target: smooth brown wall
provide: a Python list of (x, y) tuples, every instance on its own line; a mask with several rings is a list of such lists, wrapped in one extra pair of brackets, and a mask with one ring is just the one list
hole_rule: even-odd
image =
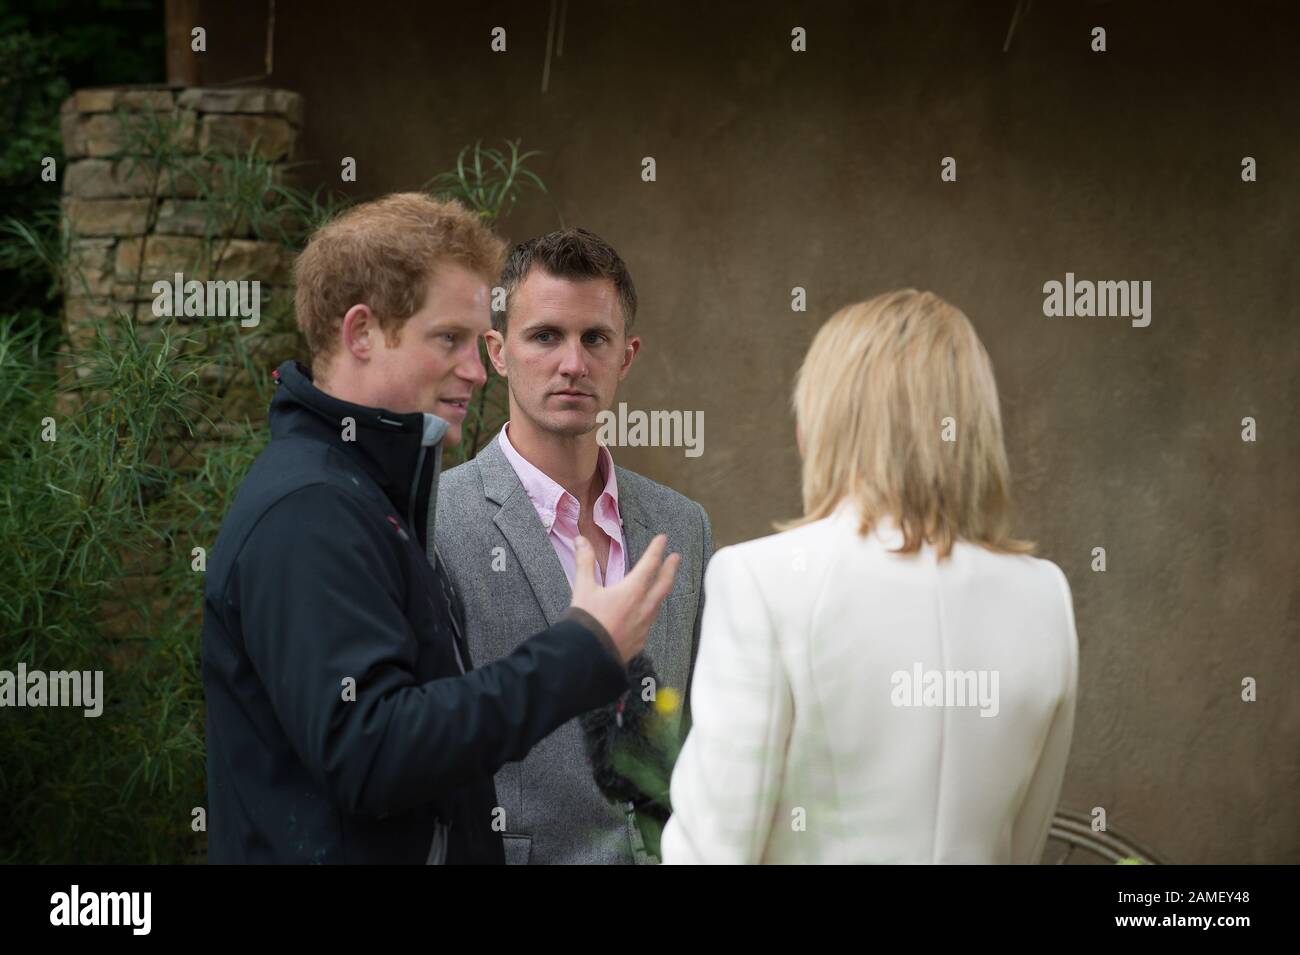
[[(358, 198), (421, 186), (467, 143), (515, 138), (546, 153), (535, 165), (551, 190), (503, 223), (514, 240), (568, 223), (590, 227), (612, 242), (631, 266), (641, 299), (642, 351), (620, 396), (631, 408), (704, 410), (705, 454), (690, 460), (678, 449), (620, 449), (618, 460), (704, 503), (720, 545), (769, 533), (771, 520), (799, 512), (798, 467), (789, 402), (790, 381), (817, 326), (839, 306), (901, 285), (936, 290), (972, 317), (998, 372), (1022, 533), (1065, 570), (1073, 586), (1081, 648), (1080, 701), (1063, 807), (1106, 807), (1110, 822), (1175, 862), (1300, 862), (1300, 546), (1300, 467), (1296, 240), (1300, 30), (1292, 3), (1032, 4), (1002, 52), (1015, 3), (567, 3), (562, 51), (541, 94), (549, 4), (414, 5), (387, 0), (277, 3), (273, 85), (306, 95), (306, 157), (319, 162), (319, 178)], [(1152, 325), (1134, 329), (1126, 319), (1043, 317), (1043, 282), (1077, 278), (1152, 281)], [(261, 71), (264, 6), (205, 3), (205, 84)], [(357, 158), (358, 183), (337, 182), (341, 157)], [(808, 53), (790, 52), (791, 27), (808, 29)], [(1108, 53), (1090, 52), (1091, 27), (1107, 28)], [(489, 51), (492, 27), (507, 28), (508, 53)], [(940, 182), (941, 157), (957, 158), (958, 182)], [(808, 289), (808, 313), (791, 312), (791, 287)], [(1240, 181), (1242, 156), (1258, 160), (1259, 182)], [(641, 182), (641, 157), (656, 157), (658, 182)], [(1241, 680), (1257, 679), (1259, 702), (1241, 702)], [(1241, 441), (1241, 418), (1258, 420), (1258, 442)], [(1106, 548), (1107, 572), (1090, 570), (1092, 548)]]

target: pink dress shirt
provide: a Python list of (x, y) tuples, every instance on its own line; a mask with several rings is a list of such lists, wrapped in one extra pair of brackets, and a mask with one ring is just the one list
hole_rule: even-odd
[[(578, 536), (579, 502), (569, 492), (539, 469), (522, 457), (512, 446), (507, 436), (509, 421), (500, 432), (499, 439), (502, 451), (518, 476), (544, 527), (572, 588), (576, 574), (576, 540)], [(603, 578), (598, 560), (595, 567), (597, 579), (605, 586), (611, 586), (623, 579), (626, 568), (625, 546), (619, 509), (617, 481), (611, 453), (601, 444), (598, 459), (598, 470), (604, 477), (605, 487), (593, 506), (593, 521), (611, 540)]]

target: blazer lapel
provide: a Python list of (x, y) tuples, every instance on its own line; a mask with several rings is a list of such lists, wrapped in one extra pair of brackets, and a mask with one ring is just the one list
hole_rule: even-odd
[[(624, 479), (619, 473), (619, 509), (622, 522), (624, 541), (626, 550), (625, 573), (630, 574), (636, 563), (645, 552), (654, 536), (652, 528), (644, 510), (632, 491), (632, 481)], [(660, 612), (652, 623), (644, 652), (649, 655), (652, 663), (657, 659), (662, 660), (667, 650), (667, 625), (664, 613)], [(616, 467), (616, 473), (622, 471)]]
[(645, 515), (639, 503), (631, 492), (631, 481), (621, 480), (618, 482), (619, 496), (619, 509), (622, 522), (626, 552), (625, 563), (625, 572), (629, 573), (646, 550), (652, 538)]
[(528, 497), (517, 475), (499, 446), (499, 438), (495, 438), (475, 458), (481, 474), (486, 498), (501, 506), (493, 520), (511, 547), (517, 562), (549, 625), (554, 625), (568, 608), (571, 595), (566, 575), (532, 502)]
[[(518, 476), (500, 448), (498, 436), (475, 457), (483, 482), (485, 497), (500, 506), (493, 520), (509, 544), (522, 572), (549, 625), (554, 625), (568, 608), (572, 596), (567, 577), (546, 531)], [(630, 480), (619, 480), (619, 508), (626, 552), (625, 567), (628, 574), (648, 547), (653, 535), (644, 511), (632, 492)], [(647, 645), (648, 650), (660, 650), (666, 639), (664, 615), (659, 613), (652, 626)]]

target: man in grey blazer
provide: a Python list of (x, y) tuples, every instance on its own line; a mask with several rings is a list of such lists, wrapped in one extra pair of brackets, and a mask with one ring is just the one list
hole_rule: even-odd
[[(493, 314), (493, 329), (485, 335), (490, 360), (508, 382), (510, 421), (472, 461), (442, 474), (437, 503), (436, 542), (465, 608), (468, 640), (474, 660), (486, 663), (512, 653), (521, 633), (531, 633), (557, 620), (569, 603), (580, 538), (595, 551), (597, 577), (607, 586), (617, 582), (659, 532), (668, 534), (669, 550), (681, 554), (681, 567), (644, 650), (659, 677), (656, 696), (671, 687), (687, 703), (703, 607), (702, 578), (713, 547), (708, 516), (698, 503), (645, 477), (614, 465), (611, 452), (597, 441), (598, 413), (611, 407), (641, 343), (631, 332), (636, 312), (636, 293), (626, 266), (612, 247), (588, 230), (570, 229), (522, 242), (512, 250), (502, 276), (507, 308)], [(522, 762), (507, 764), (495, 777), (507, 863), (626, 863), (658, 861), (645, 851), (628, 807), (610, 805), (595, 785), (579, 721), (574, 718), (537, 744)]]

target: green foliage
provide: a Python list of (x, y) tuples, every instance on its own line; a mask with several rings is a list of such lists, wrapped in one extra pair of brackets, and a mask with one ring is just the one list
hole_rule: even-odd
[(62, 215), (58, 201), (50, 201), (35, 207), (27, 219), (9, 218), (0, 223), (0, 270), (9, 270), (16, 274), (20, 281), (30, 285), (45, 285), (45, 300), (52, 301), (62, 292), (63, 267), (68, 251), (68, 237), (62, 226)]
[[(58, 200), (59, 183), (41, 181), (42, 159), (54, 157), (57, 171), (63, 168), (62, 143), (59, 126), (59, 108), (69, 92), (67, 82), (59, 72), (52, 41), (25, 34), (0, 31), (0, 216), (14, 216), (33, 221), (29, 227), (36, 230), (49, 227), (48, 210), (40, 222), (34, 221), (34, 212)], [(13, 313), (25, 307), (39, 305), (44, 295), (44, 276), (32, 269), (29, 259), (11, 263), (0, 258), (0, 313)]]
[(672, 773), (690, 729), (690, 714), (684, 711), (684, 695), (673, 687), (661, 687), (643, 723), (643, 730), (638, 738), (619, 741), (612, 754), (612, 764), (618, 772), (637, 787), (643, 798), (653, 805), (634, 813), (634, 821), (640, 831), (646, 850), (656, 857), (662, 857), (661, 846), (663, 824), (658, 817), (671, 815), (670, 789)]
[(483, 147), (480, 141), (463, 148), (458, 155), (454, 169), (438, 174), (426, 184), (426, 189), (438, 195), (457, 199), (476, 211), (489, 222), (495, 222), (511, 212), (525, 188), (531, 186), (546, 194), (545, 184), (533, 171), (527, 168), (527, 160), (542, 153), (536, 151), (520, 152), (518, 140), (505, 142), (508, 153), (489, 147)]
[[(37, 226), (36, 213), (58, 203), (64, 165), (60, 127), (60, 107), (72, 89), (107, 85), (153, 83), (163, 81), (163, 0), (42, 0), (38, 3), (13, 4), (0, 0), (0, 220), (14, 218)], [(0, 314), (36, 318), (46, 295), (46, 277), (13, 269), (0, 261)], [(41, 160), (48, 155), (56, 159), (60, 179), (51, 183), (40, 180)]]
[(79, 414), (59, 414), (54, 374), (34, 332), (7, 321), (0, 325), (0, 419), (4, 431), (0, 461), (0, 535), (7, 543), (0, 551), (0, 669), (103, 670), (105, 703), (99, 717), (86, 717), (80, 708), (9, 709), (0, 723), (0, 791), (6, 811), (0, 819), (0, 860), (12, 862), (176, 862), (196, 843), (188, 827), (190, 807), (203, 805), (202, 697), (193, 616), (150, 601), (164, 592), (138, 575), (152, 564), (171, 559), (171, 532), (152, 521), (152, 512), (173, 481), (184, 480), (179, 440), (192, 436), (200, 394), (199, 357), (177, 357), (174, 338), (167, 330), (147, 344), (125, 317), (110, 337), (105, 326), (79, 360), (86, 372), (63, 396), (80, 402)]
[(60, 105), (69, 94), (68, 84), (58, 70), (52, 40), (19, 33), (0, 34), (0, 63), (4, 64), (0, 77), (0, 128), (7, 132), (0, 142), (0, 182), (7, 188), (33, 185), (39, 181), (39, 159), (48, 155), (62, 160), (61, 138), (58, 121)]
[(107, 85), (161, 83), (164, 79), (164, 0), (29, 0), (16, 4), (0, 0), (0, 36), (16, 35), (39, 38), (58, 67), (59, 73), (73, 89)]

